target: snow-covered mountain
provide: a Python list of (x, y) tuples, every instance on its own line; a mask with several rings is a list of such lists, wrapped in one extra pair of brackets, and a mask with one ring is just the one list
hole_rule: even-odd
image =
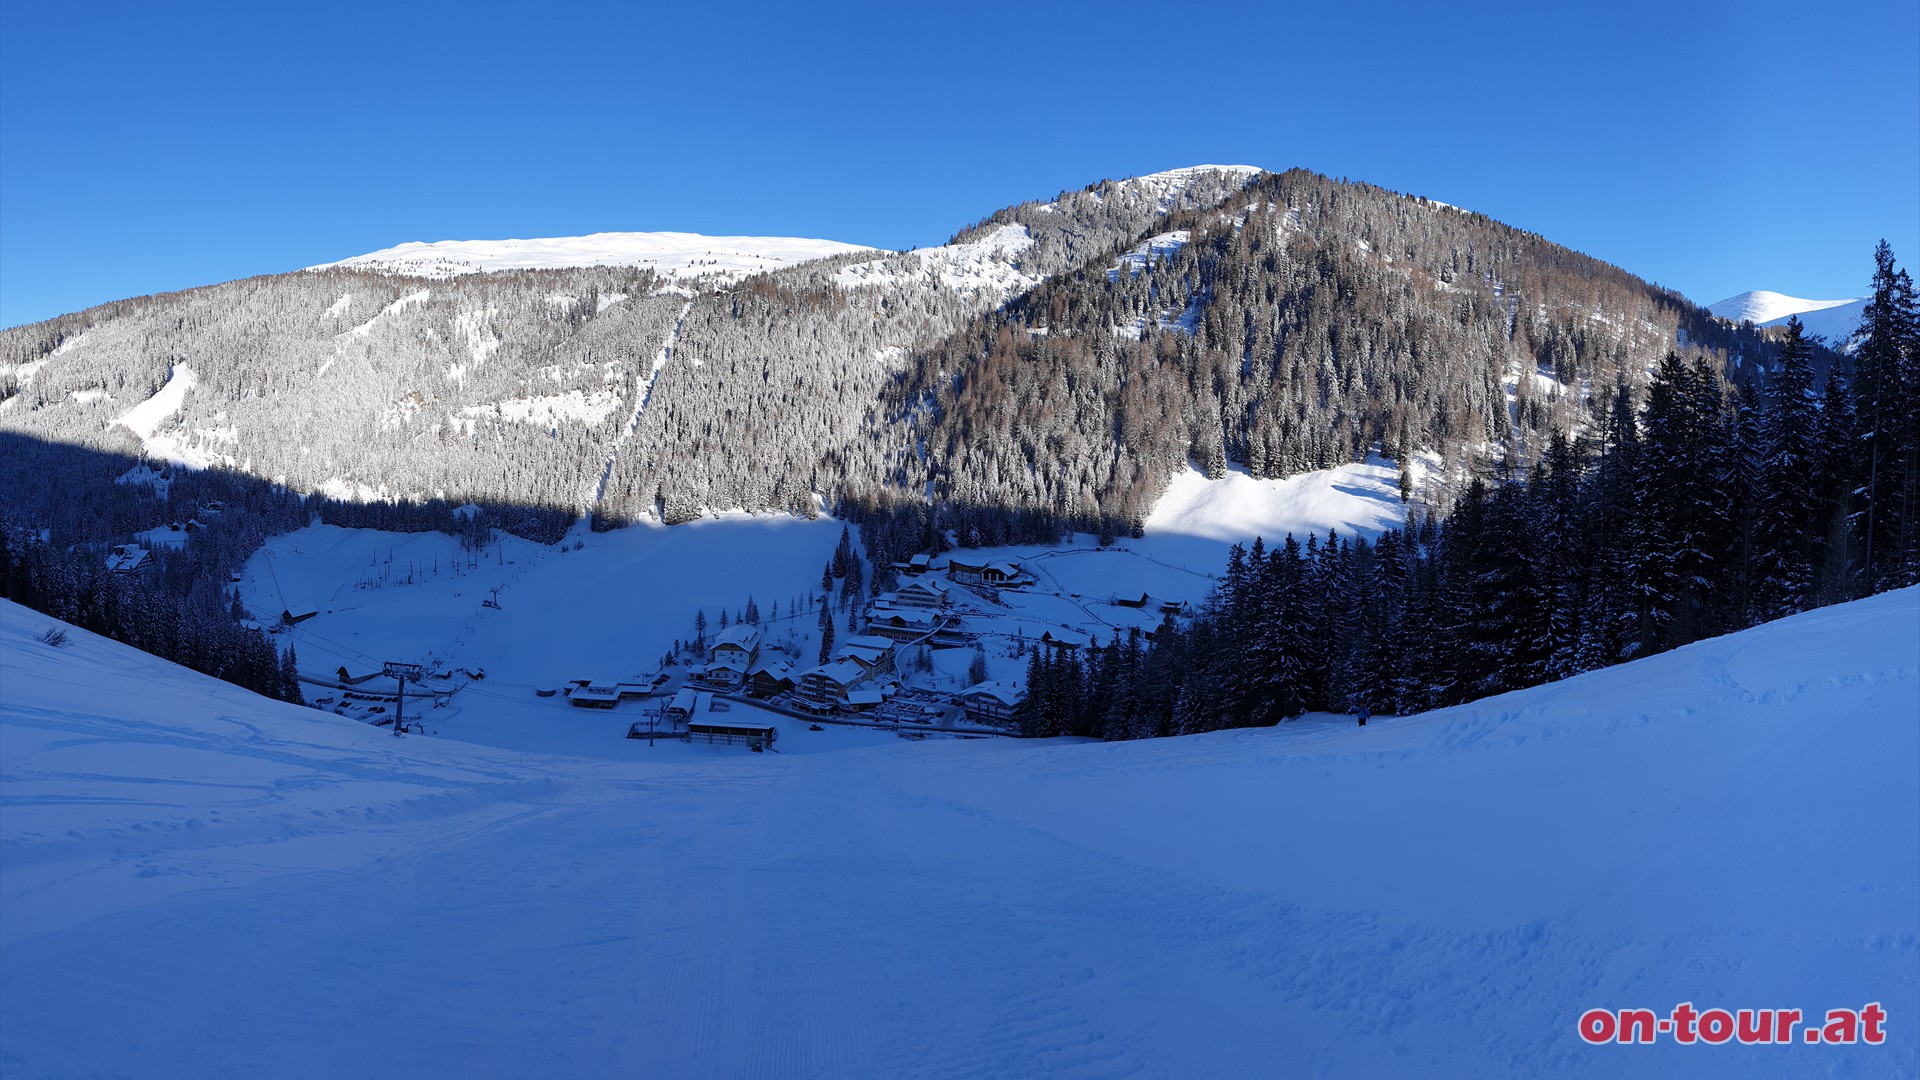
[(869, 247), (826, 240), (783, 237), (714, 236), (682, 232), (608, 232), (574, 237), (524, 239), (411, 242), (307, 269), (353, 268), (414, 277), (440, 278), (517, 269), (558, 269), (592, 267), (628, 267), (651, 270), (665, 277), (735, 279), (833, 255), (875, 251)]
[(1707, 307), (1710, 312), (1735, 323), (1750, 321), (1761, 327), (1784, 326), (1788, 318), (1798, 314), (1808, 336), (1821, 338), (1834, 347), (1850, 351), (1851, 340), (1858, 328), (1867, 302), (1866, 298), (1831, 300), (1809, 300), (1763, 290), (1755, 290), (1724, 299)]
[[(1055, 520), (1098, 536), (1140, 527), (1190, 458), (1216, 480), (1237, 463), (1253, 478), (1281, 478), (1365, 458), (1383, 435), (1462, 460), (1579, 425), (1592, 400), (1563, 390), (1640, 378), (1674, 346), (1735, 358), (1770, 346), (1631, 274), (1476, 216), (1367, 185), (1243, 166), (1198, 166), (1095, 184), (994, 210), (933, 248), (892, 253), (826, 241), (627, 232), (542, 240), (412, 243), (308, 270), (135, 299), (0, 333), (0, 432), (191, 467), (221, 465), (301, 491), (346, 499), (435, 499), (549, 509), (612, 524), (651, 518), (675, 523), (733, 509), (811, 513), (822, 505), (903, 498), (999, 511), (982, 536), (1011, 541), (1011, 510), (1039, 511), (1031, 543)], [(1532, 293), (1525, 335), (1508, 325), (1509, 283), (1526, 280)], [(1438, 373), (1423, 358), (1453, 357)]]
[[(1312, 714), (1288, 725), (1142, 743), (903, 740), (881, 733), (786, 722), (774, 753), (606, 738), (590, 760), (526, 749), (587, 719), (528, 706), (516, 749), (461, 743), (462, 716), (431, 709), (438, 738), (389, 732), (257, 697), (80, 630), (53, 647), (54, 619), (0, 600), (0, 785), (0, 1063), (9, 1076), (1034, 1076), (1694, 1076), (1913, 1076), (1920, 1067), (1914, 1024), (1888, 1022), (1885, 1045), (1587, 1046), (1575, 1026), (1587, 1008), (1795, 1008), (1812, 1018), (1877, 1001), (1892, 1019), (1920, 1015), (1914, 944), (1920, 938), (1919, 589), (1825, 609), (1630, 664), (1429, 714), (1370, 723)], [(533, 703), (532, 689), (489, 683), (470, 689)]]

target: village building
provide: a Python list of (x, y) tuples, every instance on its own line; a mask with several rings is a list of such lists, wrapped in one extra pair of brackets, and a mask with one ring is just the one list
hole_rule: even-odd
[(940, 617), (923, 611), (876, 608), (869, 612), (867, 628), (869, 635), (881, 637), (897, 642), (915, 641), (932, 633), (941, 625)]
[(590, 680), (587, 685), (574, 690), (570, 696), (571, 704), (575, 707), (609, 709), (613, 709), (620, 699), (620, 688), (617, 682), (601, 680)]
[(733, 719), (713, 714), (702, 714), (688, 722), (688, 740), (692, 742), (745, 745), (756, 751), (770, 748), (777, 737), (777, 726), (764, 720)]
[(983, 562), (976, 562), (950, 557), (947, 570), (949, 578), (959, 584), (1005, 586), (1019, 581), (1023, 575), (1019, 564), (1005, 560), (995, 560)]
[(769, 697), (792, 690), (796, 684), (791, 665), (784, 662), (763, 662), (758, 663), (749, 673), (745, 687), (747, 693), (756, 697)]
[(842, 659), (811, 669), (801, 675), (800, 682), (800, 695), (818, 707), (837, 706), (845, 703), (847, 693), (867, 680), (871, 671), (854, 659)]
[(1003, 726), (1014, 721), (1027, 696), (1026, 687), (1012, 682), (1003, 680), (979, 684), (958, 695), (957, 703), (961, 705), (970, 721), (983, 724)]
[(114, 545), (107, 558), (105, 565), (109, 572), (119, 575), (135, 575), (149, 568), (152, 564), (152, 553), (148, 550), (133, 544)]
[(892, 603), (900, 607), (931, 610), (941, 610), (950, 605), (953, 598), (953, 588), (947, 582), (936, 578), (923, 576), (904, 586), (891, 595)]
[(725, 659), (739, 659), (741, 671), (749, 670), (759, 654), (760, 644), (760, 633), (757, 627), (746, 623), (738, 623), (722, 631), (714, 638), (709, 650), (709, 662)]
[(885, 701), (887, 696), (884, 690), (874, 687), (859, 687), (847, 692), (843, 705), (846, 711), (852, 713), (863, 713), (875, 709)]
[(894, 672), (894, 647), (892, 641), (883, 636), (863, 635), (847, 639), (836, 649), (836, 658), (854, 660), (869, 672), (882, 674)]

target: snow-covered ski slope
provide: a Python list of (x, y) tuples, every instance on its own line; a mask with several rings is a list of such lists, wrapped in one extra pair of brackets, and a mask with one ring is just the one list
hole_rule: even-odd
[(412, 242), (308, 269), (343, 267), (430, 278), (518, 269), (549, 269), (604, 266), (649, 268), (669, 278), (721, 277), (734, 278), (772, 270), (831, 255), (869, 251), (876, 249), (828, 240), (784, 237), (711, 236), (680, 232), (608, 232), (575, 237), (525, 239)]
[[(265, 701), (80, 631), (60, 650), (37, 640), (52, 619), (0, 602), (0, 1072), (8, 1076), (1338, 1077), (1913, 1076), (1920, 1059), (1920, 589), (1801, 616), (1604, 672), (1431, 714), (1368, 725), (1312, 716), (1282, 728), (1128, 744), (929, 742), (816, 754), (730, 752), (582, 761), (382, 731)], [(1889, 1038), (1878, 1047), (1586, 1046), (1574, 1024), (1587, 1007), (1668, 1009), (1685, 1000), (1699, 1008), (1884, 1006)]]

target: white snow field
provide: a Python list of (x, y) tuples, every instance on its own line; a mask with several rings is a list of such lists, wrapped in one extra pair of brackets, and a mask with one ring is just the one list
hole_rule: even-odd
[(493, 240), (452, 240), (408, 243), (307, 269), (342, 267), (419, 277), (439, 278), (516, 269), (551, 269), (602, 266), (628, 266), (652, 269), (668, 278), (737, 278), (831, 255), (877, 250), (865, 246), (818, 239), (775, 237), (712, 236), (680, 232), (608, 232), (575, 237)]
[[(1920, 591), (1912, 589), (1795, 618), (1561, 683), (1364, 728), (1321, 716), (1270, 729), (1124, 744), (925, 741), (804, 754), (806, 732), (783, 735), (776, 753), (618, 742), (617, 760), (587, 760), (386, 731), (259, 698), (77, 630), (63, 649), (40, 641), (54, 620), (0, 601), (0, 1072), (8, 1076), (1169, 1077), (1914, 1076), (1920, 1064)], [(1574, 1027), (1586, 1008), (1857, 1008), (1879, 1001), (1889, 1017), (1880, 1046), (1587, 1046)]]

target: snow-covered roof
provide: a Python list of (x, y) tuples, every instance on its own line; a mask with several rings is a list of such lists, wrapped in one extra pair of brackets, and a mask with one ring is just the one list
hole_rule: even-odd
[(713, 639), (712, 648), (716, 650), (727, 646), (736, 647), (749, 652), (755, 648), (758, 642), (759, 634), (758, 628), (750, 624), (741, 623), (732, 626), (722, 631)]
[(842, 659), (812, 669), (802, 675), (803, 679), (817, 675), (841, 686), (852, 685), (865, 677), (865, 668), (856, 661), (848, 659)]
[(112, 572), (132, 572), (145, 566), (152, 554), (146, 549), (130, 545), (122, 545), (115, 548), (106, 561), (106, 568)]
[(883, 651), (892, 650), (893, 642), (887, 638), (871, 635), (861, 635), (845, 639), (844, 647), (856, 649), (877, 649)]
[(1010, 707), (1019, 705), (1026, 699), (1027, 691), (1024, 685), (1005, 680), (998, 680), (979, 684), (964, 691), (961, 696), (965, 698), (986, 697)]
[(866, 689), (851, 689), (846, 692), (845, 697), (848, 704), (857, 705), (877, 705), (885, 700), (885, 693), (880, 689), (874, 688)]

